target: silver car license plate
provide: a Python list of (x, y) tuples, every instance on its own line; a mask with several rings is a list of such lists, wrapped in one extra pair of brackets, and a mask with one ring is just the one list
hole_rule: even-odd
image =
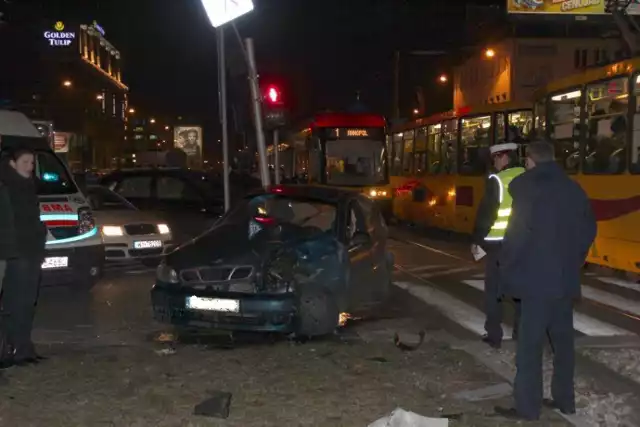
[(134, 249), (143, 249), (158, 248), (162, 248), (162, 241), (160, 240), (151, 240), (149, 241), (138, 241), (134, 242)]

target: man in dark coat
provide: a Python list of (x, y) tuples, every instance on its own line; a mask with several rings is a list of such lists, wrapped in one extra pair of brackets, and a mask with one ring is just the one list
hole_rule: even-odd
[(3, 286), (2, 311), (9, 343), (13, 350), (5, 353), (0, 365), (7, 366), (37, 363), (40, 358), (35, 351), (31, 336), (40, 282), (41, 266), (45, 253), (46, 227), (40, 220), (40, 213), (36, 182), (33, 174), (35, 157), (33, 152), (25, 148), (17, 148), (11, 152), (8, 161), (3, 161), (0, 165), (0, 179), (6, 187), (12, 207), (15, 236), (16, 257), (8, 260)]
[[(14, 227), (14, 215), (7, 188), (0, 181), (0, 304), (2, 293), (3, 283), (6, 270), (7, 261), (16, 257), (16, 237)], [(11, 350), (8, 344), (8, 340), (5, 328), (6, 324), (0, 312), (0, 364), (2, 363), (3, 355), (7, 352)], [(0, 385), (4, 382), (0, 375)]]
[[(568, 177), (554, 159), (554, 146), (547, 141), (539, 140), (528, 144), (527, 172), (512, 181), (510, 191), (513, 199), (511, 220), (508, 225), (499, 259), (499, 270), (504, 294), (521, 300), (521, 315), (517, 353), (517, 371), (514, 387), (515, 408), (496, 408), (496, 412), (504, 416), (531, 420), (539, 418), (542, 404), (559, 409), (564, 413), (575, 413), (574, 380), (574, 348), (573, 301), (581, 295), (581, 269), (596, 234), (597, 226), (588, 197), (580, 186)], [(554, 371), (552, 381), (552, 400), (543, 402), (543, 349), (547, 335), (550, 339), (554, 357)]]

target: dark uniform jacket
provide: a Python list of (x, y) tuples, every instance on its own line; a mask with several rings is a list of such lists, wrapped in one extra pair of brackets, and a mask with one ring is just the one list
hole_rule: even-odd
[(7, 190), (13, 213), (13, 221), (15, 233), (15, 242), (16, 256), (20, 258), (26, 258), (37, 259), (44, 258), (46, 237), (46, 228), (40, 219), (40, 210), (35, 179), (22, 177), (7, 163), (0, 164), (0, 179), (4, 184)]
[(513, 199), (512, 212), (506, 232), (499, 260), (501, 283), (505, 288), (504, 293), (515, 298), (555, 299), (566, 297), (575, 298), (580, 296), (580, 274), (590, 247), (595, 238), (597, 226), (588, 197), (580, 186), (568, 177), (556, 162), (545, 162), (517, 177), (511, 182), (509, 190)]
[(0, 182), (0, 260), (5, 260), (13, 258), (17, 256), (16, 242), (16, 238), (14, 222), (14, 215), (12, 205), (10, 199), (9, 192), (6, 186)]

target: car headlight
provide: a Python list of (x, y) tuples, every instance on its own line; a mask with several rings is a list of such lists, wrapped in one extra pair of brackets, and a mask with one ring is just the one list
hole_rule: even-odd
[(161, 263), (157, 268), (156, 273), (156, 278), (159, 282), (175, 284), (179, 283), (177, 272), (172, 268), (165, 263)]
[(122, 227), (118, 226), (102, 226), (102, 232), (104, 236), (110, 236), (108, 237), (119, 236), (123, 236), (123, 231)]
[(159, 233), (162, 234), (170, 234), (170, 229), (168, 225), (166, 224), (158, 224), (157, 227)]

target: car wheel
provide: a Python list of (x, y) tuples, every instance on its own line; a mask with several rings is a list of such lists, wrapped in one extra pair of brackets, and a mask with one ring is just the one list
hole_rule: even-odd
[(297, 312), (295, 328), (295, 334), (299, 337), (309, 337), (320, 336), (330, 334), (338, 327), (339, 321), (339, 311), (334, 297), (326, 289), (316, 289), (302, 291), (297, 300)]

